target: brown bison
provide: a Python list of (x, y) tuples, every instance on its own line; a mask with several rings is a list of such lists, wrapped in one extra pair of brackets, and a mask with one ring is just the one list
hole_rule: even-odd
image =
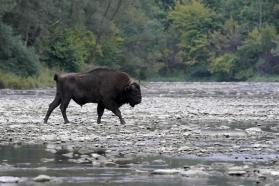
[(101, 118), (103, 114), (105, 109), (111, 110), (115, 115), (119, 117), (121, 124), (125, 124), (125, 122), (121, 115), (119, 107), (126, 103), (128, 103), (133, 107), (141, 102), (141, 93), (140, 86), (136, 83), (131, 81), (131, 80), (126, 73), (104, 68), (98, 68), (91, 71), (84, 73), (68, 73), (59, 75), (55, 74), (54, 79), (56, 82), (56, 95), (54, 101), (50, 104), (46, 115), (44, 119), (44, 123), (47, 123), (49, 117), (53, 110), (59, 105), (64, 119), (65, 124), (69, 122), (66, 114), (66, 110), (71, 99), (81, 106), (87, 103), (98, 103), (97, 107), (97, 111), (98, 115), (97, 123), (101, 123)]

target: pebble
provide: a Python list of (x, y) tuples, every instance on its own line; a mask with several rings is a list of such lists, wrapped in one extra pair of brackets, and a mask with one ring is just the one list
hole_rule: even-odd
[(244, 130), (246, 131), (246, 132), (251, 135), (255, 135), (263, 131), (262, 130), (262, 129), (258, 127), (252, 127)]
[(270, 175), (275, 176), (279, 176), (279, 171), (278, 170), (270, 169), (260, 169), (259, 172), (264, 175)]
[(19, 177), (5, 176), (0, 176), (0, 183), (16, 183), (20, 181), (20, 178)]
[(180, 172), (181, 175), (189, 177), (193, 177), (194, 175), (194, 177), (205, 176), (209, 176), (209, 174), (207, 172), (197, 168), (193, 168), (195, 169), (191, 169), (184, 171)]
[(156, 159), (158, 160), (154, 160), (153, 159), (152, 164), (159, 165), (165, 165), (166, 163), (167, 162), (161, 159)]
[(104, 164), (104, 166), (109, 167), (115, 167), (118, 165), (114, 162), (110, 161), (106, 161), (102, 164)]
[(82, 155), (87, 154), (91, 154), (92, 152), (93, 151), (88, 148), (80, 148), (78, 151), (78, 153)]
[(73, 152), (69, 152), (71, 153), (62, 154), (62, 156), (69, 158), (73, 158), (74, 157), (74, 153)]
[(47, 182), (51, 180), (52, 178), (50, 176), (46, 175), (40, 175), (36, 177), (33, 179), (35, 182)]
[(161, 175), (168, 174), (177, 174), (181, 172), (181, 170), (177, 169), (157, 169), (155, 170), (154, 170), (150, 173), (153, 174), (157, 174)]
[(131, 158), (117, 158), (113, 159), (113, 162), (117, 163), (115, 164), (123, 165), (130, 164), (135, 162), (135, 160)]
[(103, 164), (99, 161), (92, 161), (92, 166), (95, 167), (101, 167), (102, 165)]

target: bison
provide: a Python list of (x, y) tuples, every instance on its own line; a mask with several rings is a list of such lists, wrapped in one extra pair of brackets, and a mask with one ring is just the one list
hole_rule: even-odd
[(98, 116), (97, 123), (101, 123), (101, 118), (103, 114), (105, 109), (112, 111), (115, 115), (119, 117), (121, 124), (125, 124), (125, 122), (121, 115), (119, 108), (124, 104), (128, 103), (133, 107), (141, 102), (141, 90), (139, 84), (132, 81), (126, 73), (110, 69), (104, 68), (99, 68), (83, 73), (75, 73), (55, 74), (54, 79), (56, 82), (56, 95), (54, 101), (50, 104), (46, 115), (44, 119), (44, 123), (47, 123), (48, 119), (52, 112), (56, 107), (60, 105), (60, 109), (65, 123), (69, 123), (69, 121), (66, 114), (66, 110), (71, 99), (81, 106), (87, 103), (97, 103), (97, 112)]

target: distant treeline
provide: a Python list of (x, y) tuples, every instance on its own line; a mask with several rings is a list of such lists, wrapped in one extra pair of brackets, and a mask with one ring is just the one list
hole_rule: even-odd
[[(0, 87), (10, 86), (4, 82), (6, 77), (33, 78), (38, 79), (42, 73), (46, 77), (54, 71), (83, 71), (96, 66), (106, 66), (125, 71), (136, 78), (146, 80), (154, 79), (201, 80), (234, 81), (243, 81), (264, 76), (279, 76), (279, 0), (251, 0), (247, 1), (241, 0), (0, 0), (0, 73), (7, 76), (0, 76)], [(35, 86), (39, 86), (40, 82), (37, 82)]]

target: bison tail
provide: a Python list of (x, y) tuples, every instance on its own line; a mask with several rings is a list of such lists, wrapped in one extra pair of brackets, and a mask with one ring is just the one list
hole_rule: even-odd
[(58, 81), (58, 74), (55, 74), (54, 76), (54, 80), (57, 81)]

